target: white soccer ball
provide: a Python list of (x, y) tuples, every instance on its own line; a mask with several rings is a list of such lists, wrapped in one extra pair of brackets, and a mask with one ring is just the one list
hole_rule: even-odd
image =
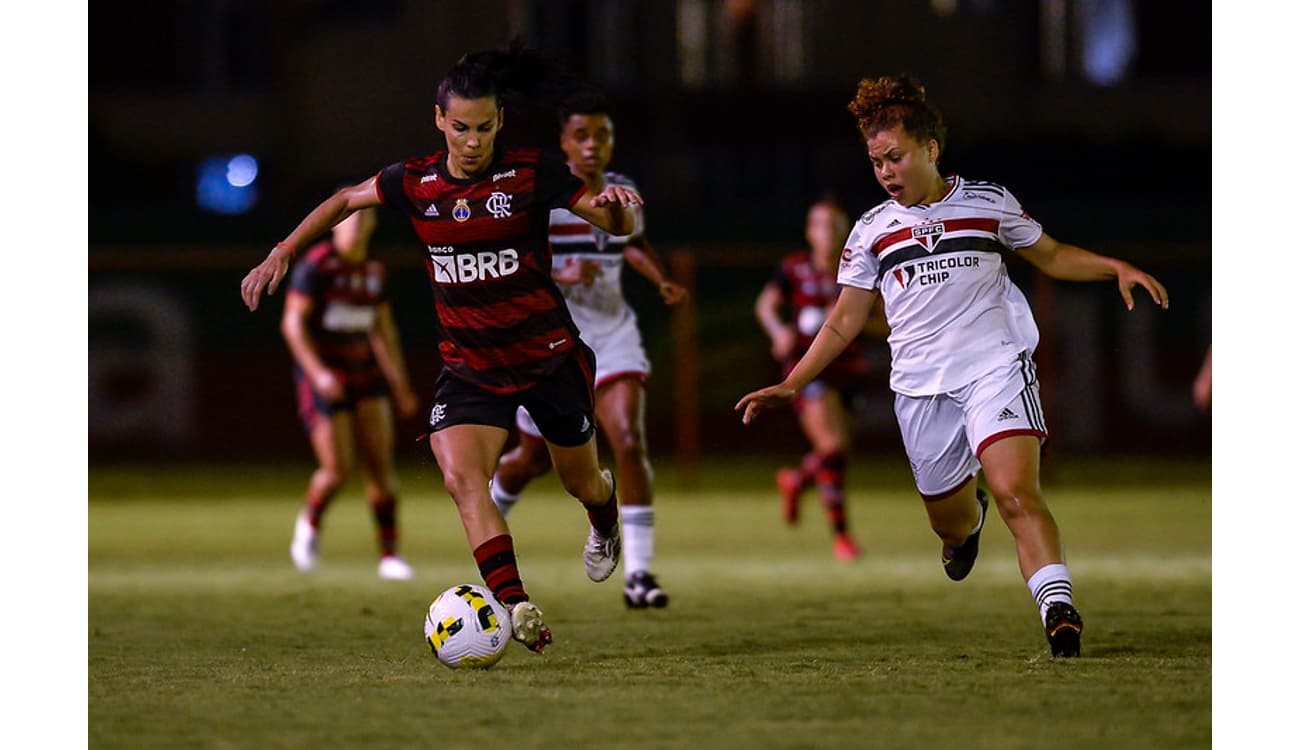
[(502, 658), (511, 640), (512, 626), (509, 610), (484, 586), (469, 584), (458, 584), (441, 593), (429, 607), (424, 627), (427, 643), (439, 661), (450, 668), (490, 668)]

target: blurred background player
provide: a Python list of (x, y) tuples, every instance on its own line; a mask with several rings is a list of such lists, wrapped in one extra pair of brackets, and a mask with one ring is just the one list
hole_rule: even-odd
[[(854, 395), (860, 391), (869, 366), (862, 338), (854, 338), (840, 355), (798, 393), (793, 406), (811, 448), (797, 468), (788, 467), (778, 470), (776, 478), (785, 521), (792, 525), (798, 523), (801, 494), (810, 487), (817, 487), (833, 534), (832, 550), (837, 560), (852, 561), (860, 555), (860, 547), (848, 529), (845, 499), (846, 454), (852, 441), (852, 417), (849, 405)], [(781, 364), (783, 376), (788, 374), (810, 346), (840, 291), (836, 278), (839, 258), (849, 231), (849, 218), (834, 199), (824, 198), (811, 205), (806, 216), (805, 237), (808, 249), (783, 257), (772, 279), (763, 287), (755, 306), (756, 317), (771, 341), (771, 354)], [(883, 341), (889, 331), (880, 314), (869, 322), (869, 334)]]
[[(596, 352), (595, 395), (596, 422), (613, 452), (619, 479), (624, 561), (624, 600), (629, 608), (665, 607), (669, 598), (650, 570), (653, 558), (655, 518), (653, 509), (652, 471), (647, 452), (644, 421), (646, 381), (650, 371), (635, 312), (625, 299), (621, 281), (624, 260), (653, 284), (665, 303), (672, 306), (683, 299), (687, 290), (668, 279), (664, 267), (644, 234), (644, 214), (637, 209), (635, 226), (627, 236), (611, 235), (564, 208), (550, 212), (549, 235), (553, 256), (552, 276), (558, 283), (584, 342)], [(560, 107), (560, 144), (571, 172), (582, 180), (592, 195), (613, 184), (636, 190), (635, 184), (623, 175), (606, 171), (613, 154), (615, 136), (610, 101), (599, 91), (585, 89), (566, 98)], [(527, 484), (550, 469), (551, 461), (539, 431), (525, 408), (518, 411), (519, 445), (501, 458), (492, 481), (492, 497), (504, 516), (509, 513)]]
[(932, 528), (942, 541), (941, 561), (949, 578), (962, 581), (974, 567), (988, 500), (975, 481), (982, 468), (1000, 514), (1015, 539), (1020, 570), (1035, 601), (1053, 657), (1079, 656), (1082, 619), (1073, 604), (1072, 578), (1064, 560), (1059, 529), (1041, 494), (1039, 453), (1048, 436), (1033, 357), (1039, 334), (1026, 298), (1010, 280), (1002, 254), (1016, 254), (1052, 278), (1079, 281), (1114, 280), (1128, 310), (1133, 308), (1133, 286), (1144, 287), (1162, 310), (1168, 307), (1167, 291), (1158, 281), (1130, 264), (1052, 239), (1004, 186), (940, 173), (937, 163), (947, 137), (942, 115), (926, 99), (925, 88), (905, 75), (862, 80), (848, 110), (854, 115), (877, 180), (890, 198), (859, 218), (846, 244), (838, 277), (843, 290), (810, 348), (781, 383), (743, 396), (737, 405), (746, 424), (768, 409), (790, 402), (858, 336), (879, 297), (883, 297), (891, 336), (891, 388), (895, 393), (895, 412), (911, 467)]
[(410, 220), (429, 274), (442, 363), (429, 416), (429, 441), (483, 581), (511, 612), (513, 637), (538, 654), (552, 641), (552, 633), (524, 587), (509, 526), (490, 497), (489, 483), (519, 406), (528, 407), (544, 438), (563, 487), (584, 506), (590, 527), (581, 555), (586, 574), (594, 582), (610, 578), (622, 555), (614, 477), (599, 465), (594, 429), (594, 353), (582, 341), (552, 275), (546, 218), (552, 208), (565, 208), (614, 235), (632, 232), (641, 195), (624, 185), (609, 185), (594, 195), (558, 158), (538, 148), (496, 146), (505, 119), (506, 101), (553, 104), (572, 80), (549, 60), (514, 43), (510, 49), (468, 53), (451, 68), (436, 89), (435, 121), (447, 148), (388, 165), (371, 178), (335, 193), (315, 208), (241, 281), (241, 296), (249, 310), (256, 310), (263, 292), (274, 293), (297, 248), (359, 210), (387, 203)]
[(292, 354), (299, 412), (319, 464), (307, 485), (306, 504), (297, 517), (290, 550), (293, 563), (304, 572), (313, 571), (318, 564), (320, 527), (324, 511), (346, 482), (358, 461), (378, 531), (380, 551), (379, 576), (386, 579), (410, 579), (414, 571), (397, 553), (398, 532), (396, 514), (398, 483), (394, 467), (394, 400), (401, 417), (413, 416), (419, 401), (411, 389), (387, 295), (387, 271), (379, 261), (367, 258), (370, 239), (377, 221), (374, 208), (356, 212), (333, 227), (331, 238), (310, 248), (292, 272), (282, 318), (281, 330)]

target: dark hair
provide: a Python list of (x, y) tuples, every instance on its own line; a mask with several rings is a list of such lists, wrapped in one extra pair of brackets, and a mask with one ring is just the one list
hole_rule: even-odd
[(859, 82), (856, 97), (848, 104), (848, 110), (856, 119), (857, 127), (864, 142), (877, 133), (901, 124), (905, 131), (922, 143), (932, 138), (937, 141), (941, 154), (946, 142), (947, 128), (939, 111), (926, 101), (925, 87), (905, 74), (875, 78), (864, 78)]
[(506, 50), (488, 50), (465, 54), (448, 72), (438, 86), (435, 100), (445, 112), (451, 96), (466, 99), (494, 97), (500, 107), (507, 99), (522, 98), (535, 105), (552, 106), (573, 86), (571, 77), (558, 64), (535, 51), (526, 49), (521, 41), (516, 38)]
[(559, 123), (562, 128), (567, 122), (570, 116), (577, 114), (586, 115), (595, 115), (604, 114), (614, 120), (612, 102), (602, 90), (590, 85), (586, 85), (575, 89), (566, 95), (559, 103), (558, 112)]

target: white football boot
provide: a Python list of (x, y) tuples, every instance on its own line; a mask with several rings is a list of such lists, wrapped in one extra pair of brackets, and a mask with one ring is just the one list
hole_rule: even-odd
[(293, 537), (290, 548), (291, 558), (296, 567), (303, 572), (311, 572), (316, 568), (319, 560), (318, 543), (318, 530), (312, 527), (305, 509), (298, 514), (295, 523)]
[(414, 577), (414, 569), (398, 555), (386, 555), (380, 558), (378, 566), (378, 574), (381, 579), (390, 580), (409, 580)]

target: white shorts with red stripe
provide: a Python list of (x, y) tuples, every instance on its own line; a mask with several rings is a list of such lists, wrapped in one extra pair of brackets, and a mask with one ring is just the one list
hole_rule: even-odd
[(1001, 439), (1018, 435), (1032, 435), (1044, 442), (1049, 436), (1042, 409), (1035, 364), (1027, 353), (1021, 353), (1018, 359), (1007, 363), (954, 391), (927, 396), (895, 395), (895, 412), (918, 491), (926, 499), (938, 499), (956, 490), (980, 469), (979, 456), (987, 446)]

